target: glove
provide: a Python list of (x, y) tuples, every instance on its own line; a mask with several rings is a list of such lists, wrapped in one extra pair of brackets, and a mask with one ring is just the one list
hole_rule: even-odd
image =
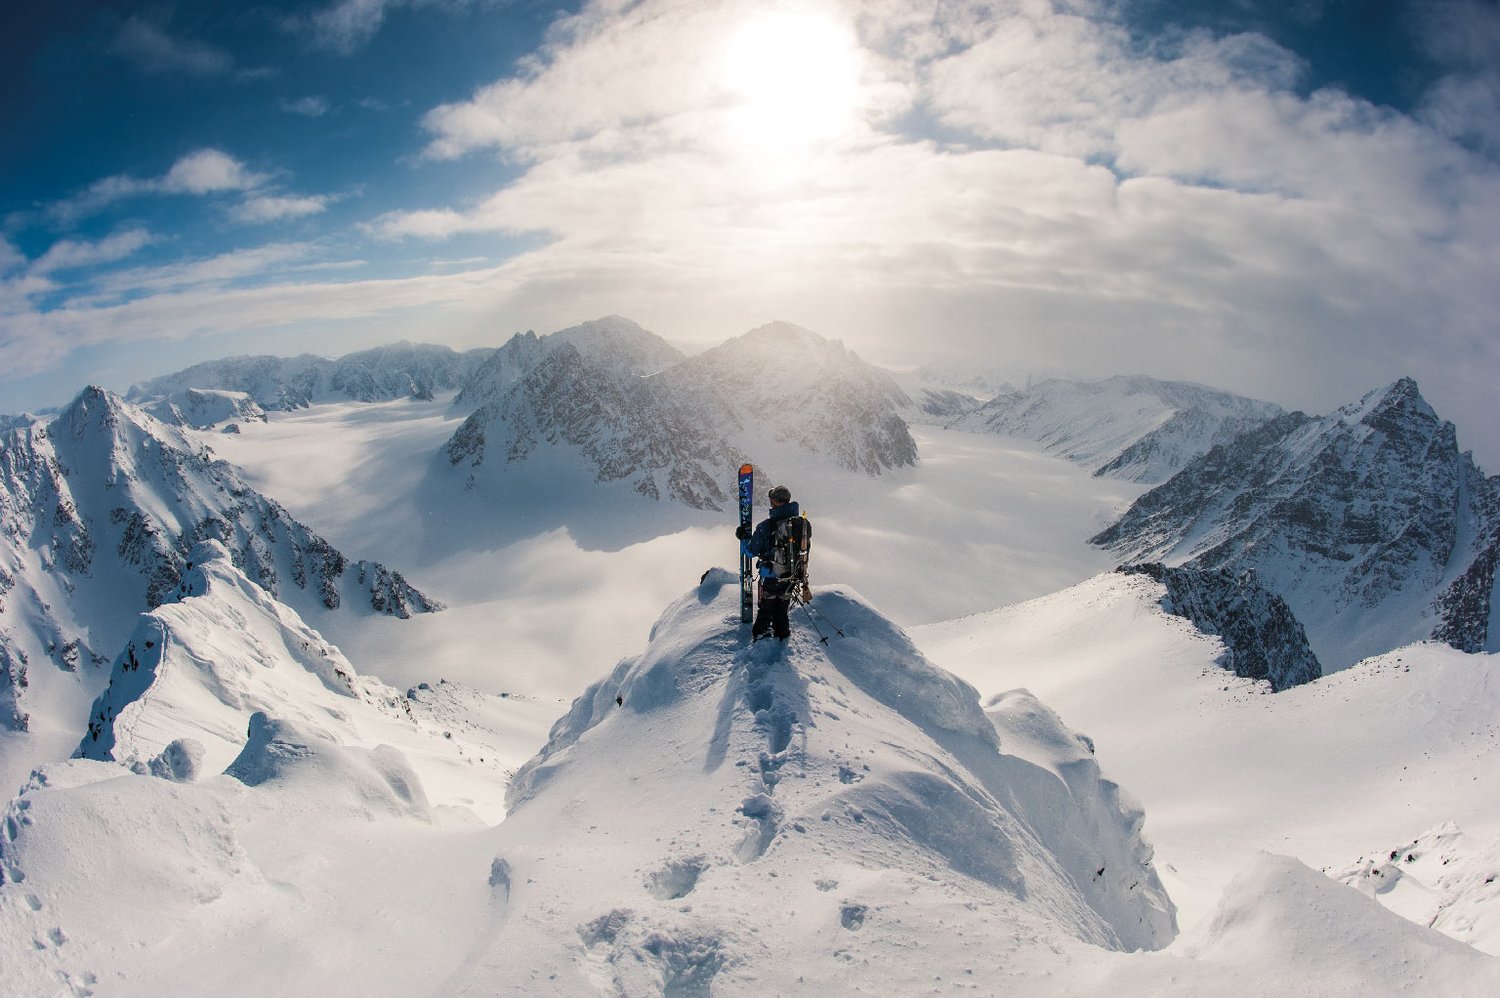
[(745, 524), (741, 523), (736, 528), (735, 533), (736, 539), (744, 540), (750, 537), (751, 531), (749, 527)]

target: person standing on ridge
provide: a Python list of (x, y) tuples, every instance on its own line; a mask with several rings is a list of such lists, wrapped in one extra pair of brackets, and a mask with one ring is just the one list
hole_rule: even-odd
[(737, 527), (736, 534), (746, 555), (758, 559), (759, 601), (752, 629), (752, 641), (764, 637), (769, 632), (784, 642), (790, 634), (789, 611), (792, 599), (808, 600), (811, 596), (807, 573), (807, 558), (810, 546), (811, 526), (785, 486), (776, 486), (769, 491), (770, 514), (748, 534), (743, 526)]

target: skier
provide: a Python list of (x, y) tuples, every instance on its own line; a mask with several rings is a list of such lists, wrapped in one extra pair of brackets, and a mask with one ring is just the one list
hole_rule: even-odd
[(769, 491), (770, 514), (750, 533), (743, 524), (735, 529), (745, 555), (759, 559), (760, 598), (752, 630), (752, 640), (758, 640), (769, 632), (784, 642), (789, 635), (789, 611), (792, 598), (808, 600), (811, 595), (807, 577), (807, 558), (811, 534), (811, 525), (800, 513), (799, 504), (792, 500), (790, 490), (784, 486), (776, 486)]

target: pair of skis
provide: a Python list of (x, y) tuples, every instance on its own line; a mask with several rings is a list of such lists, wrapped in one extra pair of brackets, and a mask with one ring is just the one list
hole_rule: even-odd
[[(741, 533), (748, 537), (753, 523), (753, 466), (748, 463), (741, 465), (738, 475), (739, 521), (742, 528)], [(752, 571), (751, 558), (746, 554), (742, 542), (740, 561), (741, 619), (744, 624), (752, 621)]]

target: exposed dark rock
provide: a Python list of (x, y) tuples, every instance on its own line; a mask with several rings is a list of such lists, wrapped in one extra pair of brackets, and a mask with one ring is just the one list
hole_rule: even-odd
[(1322, 676), (1322, 669), (1308, 642), (1303, 628), (1284, 600), (1259, 585), (1250, 571), (1238, 574), (1222, 569), (1167, 568), (1158, 562), (1122, 566), (1117, 570), (1126, 574), (1144, 574), (1166, 585), (1167, 593), (1161, 604), (1166, 611), (1190, 620), (1202, 632), (1220, 636), (1227, 648), (1223, 666), (1243, 678), (1268, 681), (1276, 692), (1314, 680)]

